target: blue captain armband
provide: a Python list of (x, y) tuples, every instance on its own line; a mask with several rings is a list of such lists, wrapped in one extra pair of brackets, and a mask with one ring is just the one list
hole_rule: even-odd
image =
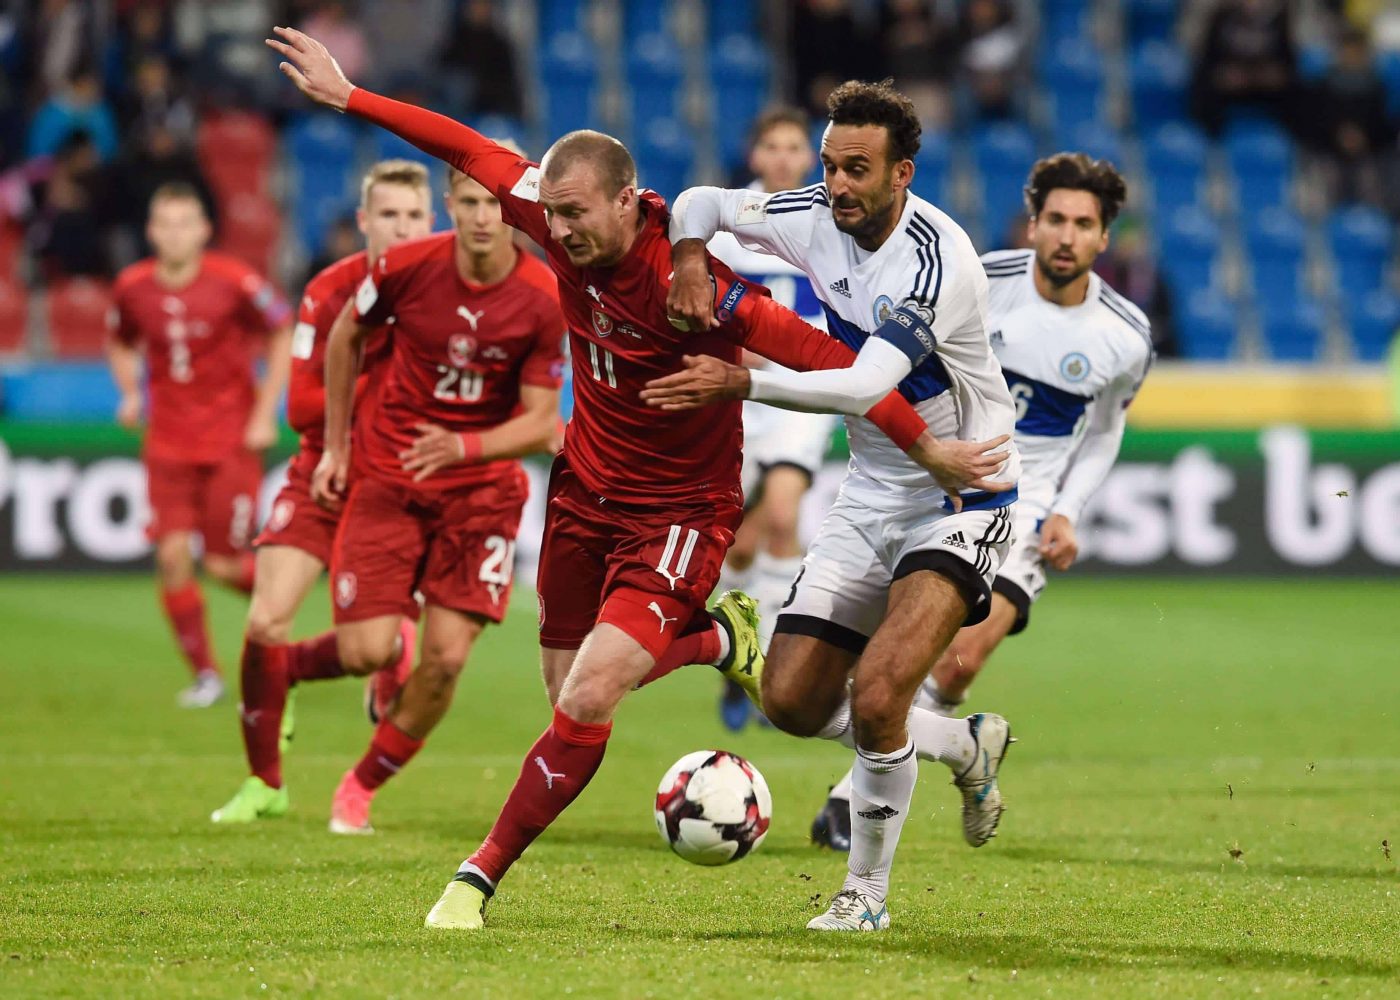
[(936, 348), (936, 339), (932, 329), (935, 310), (912, 299), (907, 299), (894, 310), (875, 332), (873, 336), (886, 341), (896, 347), (909, 358), (912, 368), (916, 369), (927, 360)]

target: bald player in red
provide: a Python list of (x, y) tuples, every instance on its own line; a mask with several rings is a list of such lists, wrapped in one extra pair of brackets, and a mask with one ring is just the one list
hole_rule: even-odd
[[(269, 45), (286, 57), (281, 70), (311, 99), (386, 127), (475, 178), (500, 200), (504, 218), (544, 247), (559, 283), (574, 369), (575, 410), (550, 480), (539, 584), (543, 673), (554, 704), (553, 721), (527, 753), (518, 778), (486, 841), (461, 867), (425, 921), (430, 928), (482, 928), (487, 901), (510, 866), (588, 784), (602, 762), (615, 708), (630, 689), (672, 663), (718, 659), (725, 673), (752, 689), (757, 682), (729, 652), (724, 615), (754, 615), (752, 603), (721, 602), (718, 623), (704, 607), (742, 514), (739, 478), (742, 434), (738, 401), (701, 411), (657, 412), (638, 397), (648, 379), (681, 369), (684, 357), (712, 352), (736, 364), (742, 347), (796, 370), (849, 366), (855, 355), (715, 262), (717, 325), (696, 332), (672, 326), (665, 309), (671, 267), (666, 203), (653, 192), (639, 190), (632, 158), (621, 142), (597, 132), (574, 132), (557, 141), (537, 165), (450, 119), (353, 87), (320, 43), (293, 29), (278, 28)], [(867, 414), (922, 465), (932, 461), (926, 424), (893, 392)]]
[[(142, 450), (152, 517), (147, 533), (154, 543), (162, 605), (195, 680), (179, 697), (183, 707), (207, 707), (222, 697), (224, 687), (210, 642), (192, 545), (195, 532), (203, 537), (203, 568), (213, 579), (246, 593), (253, 585), (252, 541), (264, 450), (276, 442), (276, 408), (287, 379), (292, 312), (281, 294), (261, 275), (234, 258), (205, 249), (213, 232), (197, 192), (185, 183), (167, 183), (156, 190), (150, 204), (147, 235), (156, 255), (127, 267), (116, 277), (110, 318), (109, 365), (121, 395), (117, 418), (124, 427), (140, 427), (145, 406), (141, 389), (143, 351), (149, 403)], [(255, 378), (254, 359), (265, 350), (268, 370), (260, 381)]]
[[(425, 166), (404, 159), (377, 162), (364, 176), (356, 219), (367, 249), (337, 261), (314, 276), (304, 289), (290, 347), (291, 369), (287, 411), (289, 423), (301, 436), (299, 451), (288, 466), (287, 482), (274, 502), (267, 524), (254, 543), (257, 549), (255, 581), (246, 624), (240, 674), (242, 696), (238, 715), (250, 773), (233, 797), (210, 816), (214, 823), (235, 824), (285, 815), (290, 803), (282, 772), (282, 755), (292, 736), (292, 696), (300, 682), (372, 673), (367, 702), (373, 722), (396, 695), (411, 668), (416, 630), (411, 619), (402, 620), (400, 642), (387, 661), (342, 659), (334, 630), (293, 644), (289, 635), (298, 608), (330, 562), (339, 514), (316, 503), (310, 493), (312, 474), (322, 455), (325, 412), (324, 355), (330, 328), (371, 267), (391, 245), (430, 234), (433, 219), (429, 175)], [(356, 393), (362, 396), (379, 357), (367, 357)], [(377, 331), (370, 354), (383, 356), (385, 332)]]
[[(420, 662), (376, 729), (363, 758), (344, 775), (332, 802), (330, 830), (344, 834), (371, 833), (370, 805), (378, 789), (411, 760), (450, 706), (459, 674), (484, 626), (501, 621), (510, 602), (516, 536), (529, 487), (519, 457), (554, 449), (562, 379), (564, 326), (554, 276), (538, 259), (516, 248), (496, 195), (455, 169), (449, 176), (448, 208), (455, 230), (393, 247), (380, 257), (332, 328), (327, 354), (325, 451), (313, 477), (312, 494), (333, 505), (346, 498), (332, 560), (332, 595), (341, 651), (349, 659), (373, 661), (391, 653), (402, 616), (418, 618), (421, 593), (425, 618)], [(370, 407), (348, 434), (356, 361), (372, 330), (391, 323), (390, 350)]]

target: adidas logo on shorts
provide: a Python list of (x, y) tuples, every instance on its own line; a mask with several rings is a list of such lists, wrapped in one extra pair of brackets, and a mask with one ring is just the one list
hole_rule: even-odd
[(967, 550), (968, 546), (962, 532), (957, 531), (941, 539), (940, 544)]
[(829, 289), (849, 299), (852, 297), (849, 287), (847, 278), (844, 277), (829, 285)]

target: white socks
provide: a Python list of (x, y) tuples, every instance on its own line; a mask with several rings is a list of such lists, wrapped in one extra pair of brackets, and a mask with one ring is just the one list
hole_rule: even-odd
[(792, 583), (802, 565), (802, 556), (779, 558), (764, 552), (758, 552), (749, 574), (750, 594), (757, 601), (760, 618), (759, 630), (761, 647), (766, 650), (772, 637), (778, 615), (792, 588)]
[(914, 744), (911, 739), (905, 746), (889, 754), (880, 754), (858, 749), (852, 784), (851, 806), (852, 840), (844, 888), (856, 890), (878, 901), (883, 901), (888, 894), (890, 870), (901, 831), (909, 810), (917, 777), (917, 765)]
[[(907, 726), (918, 759), (944, 763), (955, 771), (964, 770), (975, 754), (976, 745), (970, 733), (965, 719), (952, 719), (918, 707), (912, 709), (908, 717)], [(854, 749), (855, 745), (849, 702), (847, 698), (838, 708), (826, 725), (816, 733), (817, 737), (835, 741)], [(844, 781), (835, 787), (841, 788)], [(831, 794), (836, 797), (836, 788)]]

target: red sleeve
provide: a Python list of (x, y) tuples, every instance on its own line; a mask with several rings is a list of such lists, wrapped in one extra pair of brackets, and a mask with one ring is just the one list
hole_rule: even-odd
[(323, 359), (317, 356), (316, 345), (318, 340), (324, 341), (335, 318), (331, 315), (322, 327), (320, 314), (329, 311), (323, 309), (324, 302), (311, 294), (312, 290), (309, 286), (299, 307), (296, 327), (293, 334), (291, 350), (292, 357), (287, 399), (287, 418), (293, 428), (302, 431), (324, 420), (325, 395)]
[(239, 262), (229, 261), (227, 265), (229, 275), (236, 283), (245, 304), (246, 313), (253, 327), (269, 333), (286, 325), (292, 319), (292, 310), (285, 298), (269, 280), (250, 267)]
[(537, 311), (535, 340), (522, 368), (520, 383), (555, 390), (562, 388), (564, 363), (563, 348), (566, 324), (556, 299), (542, 296), (542, 305)]
[[(856, 353), (766, 296), (741, 294), (734, 300), (735, 290), (732, 284), (729, 289), (718, 291), (717, 307), (723, 313), (727, 299), (734, 318), (722, 328), (730, 331), (740, 345), (772, 361), (797, 371), (825, 370), (849, 367), (855, 361)], [(882, 401), (867, 411), (866, 416), (903, 450), (907, 450), (927, 428), (926, 422), (897, 391), (891, 391)]]
[(466, 173), (493, 192), (501, 203), (504, 220), (542, 245), (548, 245), (548, 225), (538, 201), (539, 166), (453, 119), (416, 106), (396, 101), (357, 87), (351, 92), (347, 105), (348, 112), (389, 130), (426, 152)]
[(115, 340), (127, 346), (134, 346), (140, 339), (140, 328), (133, 322), (126, 304), (125, 288), (120, 281), (114, 290), (113, 299), (107, 314), (107, 325), (110, 336)]

